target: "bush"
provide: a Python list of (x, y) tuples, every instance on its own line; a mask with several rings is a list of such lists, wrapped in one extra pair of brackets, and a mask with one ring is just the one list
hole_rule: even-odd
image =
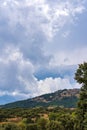
[(37, 125), (38, 124), (30, 124), (26, 125), (26, 130), (38, 130)]
[(20, 127), (19, 128), (16, 124), (10, 123), (6, 124), (4, 124), (2, 125), (0, 130), (21, 130)]
[(40, 118), (37, 123), (38, 127), (38, 130), (46, 130), (47, 129), (48, 121), (48, 120), (44, 118)]
[(54, 120), (50, 121), (48, 125), (47, 130), (63, 130), (63, 127), (62, 127), (60, 122), (56, 121), (52, 121)]

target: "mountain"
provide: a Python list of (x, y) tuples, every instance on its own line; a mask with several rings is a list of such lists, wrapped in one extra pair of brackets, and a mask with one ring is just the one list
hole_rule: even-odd
[(62, 90), (59, 90), (53, 93), (43, 95), (33, 98), (25, 100), (15, 102), (3, 105), (3, 106), (0, 107), (4, 108), (14, 108), (19, 107), (26, 108), (30, 108), (42, 106), (46, 107), (59, 106), (67, 108), (75, 108), (78, 100), (80, 89), (66, 89)]

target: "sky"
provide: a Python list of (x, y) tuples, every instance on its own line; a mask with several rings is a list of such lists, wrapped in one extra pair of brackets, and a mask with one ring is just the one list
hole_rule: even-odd
[(87, 0), (0, 0), (0, 104), (4, 104), (15, 101), (30, 98), (47, 93), (54, 92), (61, 89), (67, 89), (80, 88), (80, 86), (74, 79), (74, 74), (78, 68), (78, 64), (80, 64), (87, 61), (87, 54), (86, 56), (87, 50)]

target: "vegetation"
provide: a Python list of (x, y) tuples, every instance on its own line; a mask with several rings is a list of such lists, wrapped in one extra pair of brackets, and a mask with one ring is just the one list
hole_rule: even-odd
[(83, 63), (85, 64), (80, 64), (78, 70), (77, 68), (77, 72), (75, 74), (75, 78), (79, 84), (80, 83), (82, 86), (80, 91), (80, 95), (78, 105), (77, 114), (79, 121), (79, 125), (81, 130), (86, 130), (87, 128), (87, 63)]
[[(0, 111), (0, 130), (87, 130), (87, 63), (83, 63), (85, 64), (80, 64), (75, 74), (75, 78), (79, 84), (80, 83), (82, 86), (80, 91), (79, 100), (79, 101), (77, 105), (77, 108), (65, 108), (62, 106), (58, 107), (58, 106), (53, 107), (53, 106), (48, 107), (44, 107), (26, 108), (1, 108)], [(44, 95), (46, 96), (44, 97), (48, 99), (48, 95)], [(64, 92), (65, 94), (65, 91)]]
[(47, 108), (39, 107), (37, 108), (26, 109), (22, 108), (0, 109), (0, 114), (2, 118), (0, 118), (1, 119), (0, 124), (1, 124), (0, 126), (0, 130), (15, 130), (13, 129), (18, 130), (67, 130), (72, 126), (74, 125), (72, 124), (74, 117), (73, 119), (73, 114), (75, 111), (76, 110), (72, 110), (68, 108), (67, 109), (58, 107), (49, 107)]

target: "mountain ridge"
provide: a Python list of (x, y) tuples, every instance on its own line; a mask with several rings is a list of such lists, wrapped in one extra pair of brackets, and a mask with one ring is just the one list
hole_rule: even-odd
[(76, 89), (78, 88), (74, 89), (67, 89), (59, 90), (53, 93), (50, 93), (39, 96), (32, 98), (24, 100), (14, 102), (6, 104), (1, 106), (3, 108), (14, 108), (18, 107), (27, 108), (40, 107), (40, 106), (44, 107), (55, 106), (60, 106), (69, 108), (73, 108), (76, 107), (77, 102), (78, 100), (80, 89)]

